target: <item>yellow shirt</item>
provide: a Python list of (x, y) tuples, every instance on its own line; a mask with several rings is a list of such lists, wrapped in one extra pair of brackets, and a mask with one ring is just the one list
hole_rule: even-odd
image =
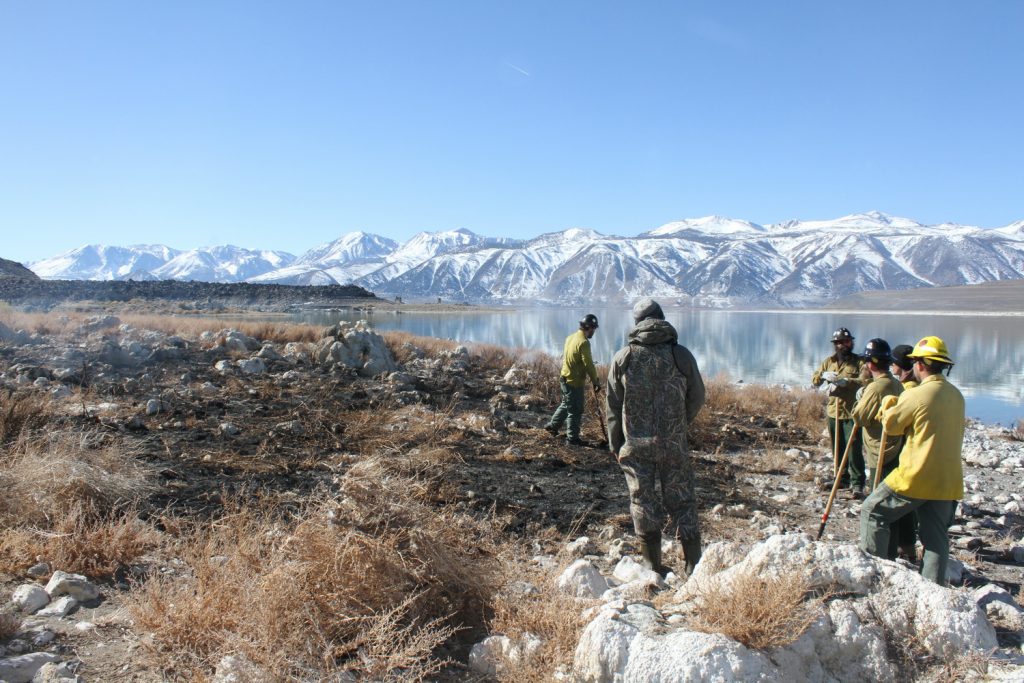
[(563, 351), (563, 362), (560, 375), (566, 379), (566, 383), (574, 387), (583, 387), (588, 374), (592, 384), (596, 386), (598, 382), (597, 372), (592, 360), (590, 343), (583, 330), (579, 330), (566, 338)]
[(893, 491), (911, 498), (930, 500), (960, 500), (963, 496), (963, 477), (961, 457), (965, 420), (965, 405), (962, 393), (941, 374), (928, 376), (918, 387), (903, 391), (895, 405), (883, 413), (882, 422), (887, 432), (894, 435), (904, 434), (906, 438), (897, 468), (886, 477), (885, 482)]
[[(852, 412), (853, 419), (862, 426), (862, 435), (863, 453), (866, 464), (871, 468), (877, 467), (881, 445), (882, 425), (877, 418), (882, 398), (891, 395), (899, 396), (903, 391), (903, 386), (890, 373), (872, 379), (864, 389)], [(882, 459), (883, 464), (890, 462), (898, 457), (902, 446), (902, 440), (899, 436), (887, 434), (885, 453)]]

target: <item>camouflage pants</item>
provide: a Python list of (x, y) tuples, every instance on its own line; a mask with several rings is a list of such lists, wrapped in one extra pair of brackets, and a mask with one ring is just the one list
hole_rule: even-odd
[[(699, 525), (697, 513), (693, 471), (687, 446), (668, 448), (653, 446), (641, 446), (628, 440), (619, 452), (619, 464), (626, 478), (630, 499), (630, 510), (636, 534), (641, 535), (665, 529), (666, 533), (682, 541), (699, 539)], [(666, 515), (669, 522), (665, 526)], [(657, 488), (660, 483), (660, 496)]]

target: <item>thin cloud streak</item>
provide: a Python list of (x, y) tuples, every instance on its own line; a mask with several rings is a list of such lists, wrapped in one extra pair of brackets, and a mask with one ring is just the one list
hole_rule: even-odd
[(531, 75), (528, 71), (505, 60), (502, 64), (524, 75), (525, 76), (530, 77)]

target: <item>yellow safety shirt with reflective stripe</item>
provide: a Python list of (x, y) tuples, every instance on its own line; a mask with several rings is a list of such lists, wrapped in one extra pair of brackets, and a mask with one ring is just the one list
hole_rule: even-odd
[(941, 375), (936, 374), (928, 377), (916, 387), (905, 391), (899, 397), (895, 405), (883, 412), (882, 423), (888, 433), (895, 435), (905, 434), (904, 448), (900, 454), (898, 467), (886, 477), (885, 482), (896, 493), (912, 498), (928, 500), (960, 500), (963, 496), (963, 475), (961, 457), (965, 420), (965, 404), (961, 392)]

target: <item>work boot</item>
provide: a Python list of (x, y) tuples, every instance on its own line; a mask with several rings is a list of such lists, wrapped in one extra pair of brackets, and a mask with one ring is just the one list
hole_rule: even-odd
[(553, 436), (557, 437), (559, 433), (559, 428), (551, 424), (547, 424), (542, 428)]
[(899, 547), (898, 552), (898, 557), (902, 557), (909, 562), (916, 565), (918, 562), (916, 544), (912, 545), (904, 545)]
[(661, 531), (655, 531), (640, 536), (640, 549), (643, 560), (643, 565), (647, 568), (653, 570), (663, 577), (666, 573), (661, 562)]
[(566, 444), (570, 446), (583, 447), (590, 445), (578, 437), (567, 438)]
[(681, 540), (685, 562), (685, 566), (688, 577), (692, 575), (698, 562), (700, 561), (702, 555), (701, 544), (701, 540), (699, 536), (693, 539), (687, 539)]

